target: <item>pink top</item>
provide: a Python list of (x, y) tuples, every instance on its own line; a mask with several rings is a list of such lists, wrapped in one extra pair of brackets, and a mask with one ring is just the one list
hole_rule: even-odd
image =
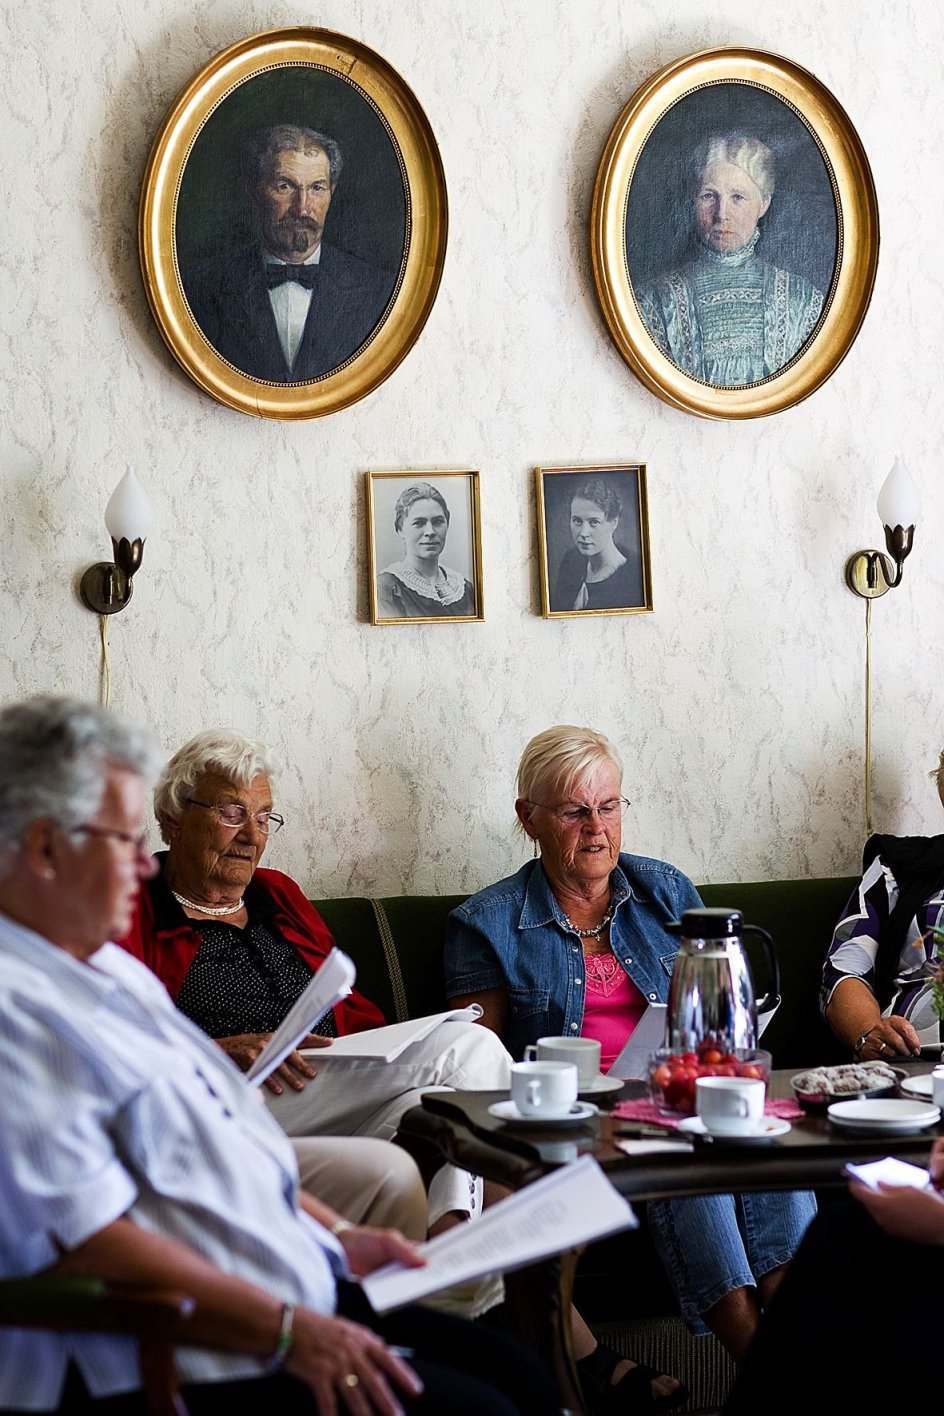
[(601, 1042), (601, 1071), (607, 1073), (648, 1005), (646, 998), (624, 972), (612, 953), (585, 957), (586, 989), (582, 1034)]

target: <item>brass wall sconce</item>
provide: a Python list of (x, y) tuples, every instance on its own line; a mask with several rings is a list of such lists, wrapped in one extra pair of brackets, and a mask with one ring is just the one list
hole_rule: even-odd
[(864, 783), (866, 836), (873, 835), (872, 812), (872, 646), (871, 627), (872, 601), (901, 583), (904, 561), (912, 549), (913, 534), (921, 507), (920, 493), (898, 456), (882, 487), (877, 500), (877, 510), (884, 527), (888, 555), (873, 549), (859, 551), (849, 558), (845, 567), (846, 586), (865, 601), (865, 779)]
[(900, 459), (896, 457), (894, 464), (880, 491), (877, 501), (877, 510), (883, 524), (888, 555), (876, 550), (860, 550), (847, 560), (845, 568), (846, 585), (856, 594), (870, 600), (881, 596), (901, 583), (904, 561), (912, 549), (913, 534), (921, 506), (920, 493)]
[(133, 592), (133, 578), (142, 563), (144, 543), (152, 525), (152, 515), (149, 502), (135, 474), (129, 469), (115, 489), (106, 507), (105, 524), (113, 544), (114, 562), (99, 562), (89, 567), (83, 574), (79, 588), (80, 597), (88, 608), (101, 615), (116, 614), (129, 603)]

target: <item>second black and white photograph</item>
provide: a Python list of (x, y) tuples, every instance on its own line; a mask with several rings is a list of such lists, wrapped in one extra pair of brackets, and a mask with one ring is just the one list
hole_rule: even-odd
[(540, 554), (542, 611), (545, 617), (652, 611), (652, 602), (645, 465), (633, 464), (621, 466), (549, 467), (535, 469)]

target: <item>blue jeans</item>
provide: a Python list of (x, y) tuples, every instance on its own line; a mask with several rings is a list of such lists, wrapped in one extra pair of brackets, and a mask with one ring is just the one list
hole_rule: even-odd
[(709, 1332), (701, 1316), (734, 1289), (755, 1286), (758, 1279), (791, 1259), (817, 1209), (812, 1192), (764, 1192), (719, 1195), (650, 1202), (647, 1208), (648, 1226), (686, 1321), (693, 1332), (702, 1336)]

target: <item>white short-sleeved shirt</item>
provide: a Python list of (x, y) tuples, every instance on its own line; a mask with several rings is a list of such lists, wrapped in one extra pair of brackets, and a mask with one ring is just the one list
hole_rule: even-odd
[[(330, 1314), (336, 1306), (335, 1274), (345, 1272), (342, 1252), (334, 1237), (297, 1208), (297, 1166), (291, 1144), (243, 1076), (219, 1048), (175, 1009), (161, 983), (141, 964), (114, 944), (106, 944), (86, 964), (0, 914), (0, 1277), (29, 1276), (54, 1265), (60, 1256), (121, 1216), (186, 1244), (228, 1272), (260, 1285), (278, 1297)], [(44, 1410), (57, 1406), (68, 1359), (75, 1359), (94, 1397), (132, 1389), (140, 1384), (135, 1341), (131, 1337), (0, 1329), (0, 1406)], [(212, 1381), (259, 1375), (265, 1364), (252, 1357), (181, 1347), (177, 1364), (182, 1381)]]

